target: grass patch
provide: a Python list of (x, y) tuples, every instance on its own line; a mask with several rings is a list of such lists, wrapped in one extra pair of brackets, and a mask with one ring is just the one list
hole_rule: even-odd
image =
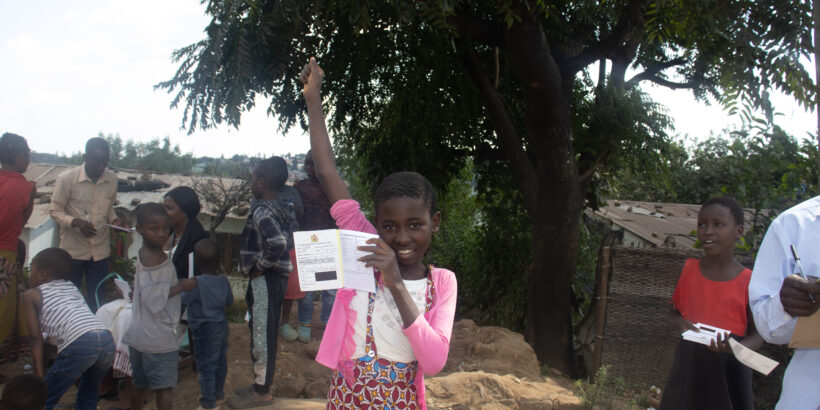
[(245, 323), (245, 316), (247, 309), (247, 305), (245, 300), (234, 300), (234, 303), (230, 306), (226, 308), (226, 318), (229, 323)]

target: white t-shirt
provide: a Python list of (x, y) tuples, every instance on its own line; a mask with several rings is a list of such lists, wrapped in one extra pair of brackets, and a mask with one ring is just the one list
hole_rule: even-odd
[[(393, 361), (408, 363), (416, 360), (415, 356), (409, 341), (402, 331), (404, 327), (398, 308), (389, 290), (377, 287), (372, 318), (373, 336), (378, 356)], [(367, 330), (367, 317), (369, 297), (369, 292), (357, 291), (350, 303), (350, 308), (357, 312), (357, 319), (354, 326), (354, 342), (356, 347), (352, 359), (357, 359), (366, 355), (365, 347)], [(404, 280), (405, 285), (414, 303), (422, 315), (425, 311), (427, 278), (415, 280)]]

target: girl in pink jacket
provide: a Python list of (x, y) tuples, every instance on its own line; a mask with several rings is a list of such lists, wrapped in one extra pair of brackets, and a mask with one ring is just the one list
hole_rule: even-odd
[(316, 360), (334, 370), (328, 393), (328, 408), (392, 408), (425, 409), (424, 376), (440, 372), (447, 359), (456, 303), (457, 285), (453, 271), (424, 265), (423, 257), (440, 225), (441, 215), (436, 209), (435, 193), (428, 179), (414, 172), (399, 172), (386, 177), (374, 193), (375, 228), (365, 217), (337, 171), (321, 105), (321, 86), (323, 72), (313, 58), (302, 70), (303, 94), (307, 105), (311, 146), (316, 174), (328, 199), (332, 203), (331, 212), (339, 228), (379, 234), (379, 238), (368, 240), (368, 245), (358, 249), (372, 253), (360, 259), (375, 269), (376, 293), (371, 293), (344, 288), (338, 291)]

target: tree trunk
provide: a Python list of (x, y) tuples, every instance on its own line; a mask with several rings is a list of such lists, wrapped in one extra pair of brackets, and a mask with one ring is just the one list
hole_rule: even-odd
[(520, 6), (522, 19), (504, 32), (502, 48), (521, 88), (525, 109), (525, 135), (519, 134), (500, 96), (489, 80), (475, 51), (472, 47), (470, 33), (466, 31), (463, 40), (465, 44), (464, 62), (468, 72), (480, 93), (501, 148), (510, 166), (525, 200), (533, 231), (533, 259), (527, 275), (528, 301), (526, 336), (541, 362), (569, 374), (572, 369), (571, 283), (575, 273), (582, 195), (578, 168), (572, 144), (572, 127), (570, 103), (574, 74), (568, 74), (565, 81), (558, 65), (552, 56), (543, 30), (536, 16), (522, 3), (516, 3)]
[(549, 197), (539, 209), (529, 211), (533, 222), (533, 259), (527, 276), (528, 292), (528, 308), (526, 335), (540, 361), (567, 374), (573, 374), (573, 334), (571, 324), (571, 285), (576, 269), (577, 244), (579, 237), (579, 223), (578, 217), (581, 211), (578, 205), (577, 190), (570, 187), (557, 187), (544, 184), (539, 190)]
[[(506, 42), (510, 60), (520, 82), (525, 103), (525, 123), (529, 141), (529, 157), (533, 166), (525, 168), (518, 167), (521, 183), (533, 229), (533, 259), (528, 274), (528, 308), (526, 335), (540, 361), (567, 374), (573, 371), (571, 312), (571, 285), (576, 269), (579, 234), (579, 217), (582, 210), (582, 196), (580, 178), (572, 141), (572, 125), (570, 103), (574, 75), (567, 75), (566, 79), (553, 59), (542, 28), (537, 18), (524, 19), (509, 30)], [(527, 171), (535, 173), (529, 177), (520, 175)]]

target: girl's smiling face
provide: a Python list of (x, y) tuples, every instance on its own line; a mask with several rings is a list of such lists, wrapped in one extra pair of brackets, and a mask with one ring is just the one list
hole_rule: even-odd
[(733, 252), (736, 241), (739, 240), (743, 233), (743, 226), (737, 224), (729, 208), (718, 204), (713, 204), (702, 208), (698, 214), (697, 231), (698, 239), (703, 250), (706, 255), (717, 255), (726, 252)]
[(437, 232), (440, 225), (441, 213), (437, 212), (431, 216), (429, 208), (422, 198), (402, 197), (393, 197), (380, 202), (376, 208), (376, 226), (379, 236), (394, 250), (400, 270), (404, 273), (406, 268), (412, 269), (420, 267), (424, 269), (422, 259), (430, 244), (433, 232)]

